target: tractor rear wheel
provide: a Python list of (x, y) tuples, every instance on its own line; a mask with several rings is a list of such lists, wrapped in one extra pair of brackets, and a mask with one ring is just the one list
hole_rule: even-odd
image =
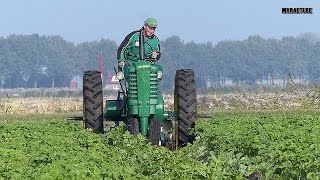
[(152, 145), (159, 145), (160, 138), (161, 134), (161, 124), (159, 120), (155, 119), (151, 119), (149, 126), (148, 138)]
[(186, 145), (188, 142), (191, 143), (193, 142), (195, 135), (189, 131), (194, 128), (195, 124), (197, 107), (197, 99), (195, 79), (194, 71), (191, 69), (176, 70), (175, 82), (174, 99), (174, 109), (177, 114), (178, 128), (178, 146), (180, 147)]
[(94, 133), (104, 133), (103, 124), (103, 103), (102, 84), (101, 75), (99, 71), (87, 71), (84, 73), (83, 80), (83, 112), (85, 129), (86, 128), (92, 129)]
[(127, 122), (127, 128), (130, 133), (134, 135), (138, 135), (140, 133), (139, 128), (139, 122), (137, 118), (131, 117), (133, 118), (129, 118)]

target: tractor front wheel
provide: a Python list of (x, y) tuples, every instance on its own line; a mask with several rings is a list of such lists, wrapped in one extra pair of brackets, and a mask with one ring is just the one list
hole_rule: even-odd
[(152, 145), (159, 145), (160, 138), (161, 134), (161, 124), (159, 120), (155, 119), (151, 119), (149, 127), (148, 138)]
[(94, 133), (104, 133), (103, 122), (103, 103), (102, 84), (101, 75), (99, 71), (87, 71), (84, 73), (83, 80), (83, 112), (85, 129), (86, 128), (92, 129)]
[(132, 117), (128, 119), (127, 124), (127, 128), (130, 133), (134, 135), (138, 135), (140, 131), (139, 130), (139, 122), (137, 118)]
[(175, 82), (174, 97), (174, 109), (177, 114), (178, 128), (178, 146), (180, 147), (185, 145), (188, 143), (192, 143), (195, 137), (193, 133), (190, 133), (190, 130), (194, 128), (195, 124), (197, 107), (197, 100), (196, 87), (194, 71), (191, 69), (176, 70)]

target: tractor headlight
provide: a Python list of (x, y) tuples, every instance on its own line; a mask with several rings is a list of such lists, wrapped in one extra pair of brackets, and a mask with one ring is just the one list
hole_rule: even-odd
[(124, 73), (120, 71), (118, 72), (117, 72), (116, 76), (118, 80), (120, 80), (124, 79)]
[(162, 71), (158, 71), (157, 74), (157, 78), (160, 79), (161, 79), (163, 75)]

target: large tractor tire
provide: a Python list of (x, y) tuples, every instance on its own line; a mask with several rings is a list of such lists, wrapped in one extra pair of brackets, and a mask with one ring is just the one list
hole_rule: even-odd
[(180, 147), (185, 145), (188, 143), (193, 143), (195, 135), (189, 131), (194, 128), (195, 124), (197, 109), (197, 100), (196, 87), (194, 71), (191, 69), (176, 70), (175, 82), (174, 97), (174, 109), (177, 114), (178, 128), (177, 132), (178, 134), (178, 146)]
[(129, 118), (127, 122), (127, 128), (130, 133), (134, 135), (138, 135), (140, 133), (139, 128), (139, 122), (137, 118), (131, 117), (133, 118)]
[(161, 134), (161, 124), (159, 120), (155, 119), (151, 119), (149, 126), (148, 137), (148, 138), (152, 145), (159, 145), (160, 138)]
[(103, 103), (102, 84), (101, 75), (99, 71), (87, 71), (84, 73), (83, 80), (83, 111), (85, 129), (86, 128), (92, 129), (93, 133), (104, 133), (103, 120)]

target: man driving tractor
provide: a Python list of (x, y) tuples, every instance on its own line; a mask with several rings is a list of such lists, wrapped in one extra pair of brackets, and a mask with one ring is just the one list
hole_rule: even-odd
[(144, 39), (144, 58), (152, 60), (154, 62), (159, 59), (161, 55), (160, 51), (160, 47), (159, 40), (155, 34), (154, 34), (156, 30), (157, 26), (157, 20), (153, 18), (149, 18), (144, 21), (144, 23), (143, 27), (139, 30), (134, 31), (127, 35), (120, 45), (117, 52), (118, 66), (120, 68), (124, 67), (125, 64), (128, 63), (130, 67), (130, 65), (136, 62), (140, 59), (139, 50), (139, 37), (142, 32)]

